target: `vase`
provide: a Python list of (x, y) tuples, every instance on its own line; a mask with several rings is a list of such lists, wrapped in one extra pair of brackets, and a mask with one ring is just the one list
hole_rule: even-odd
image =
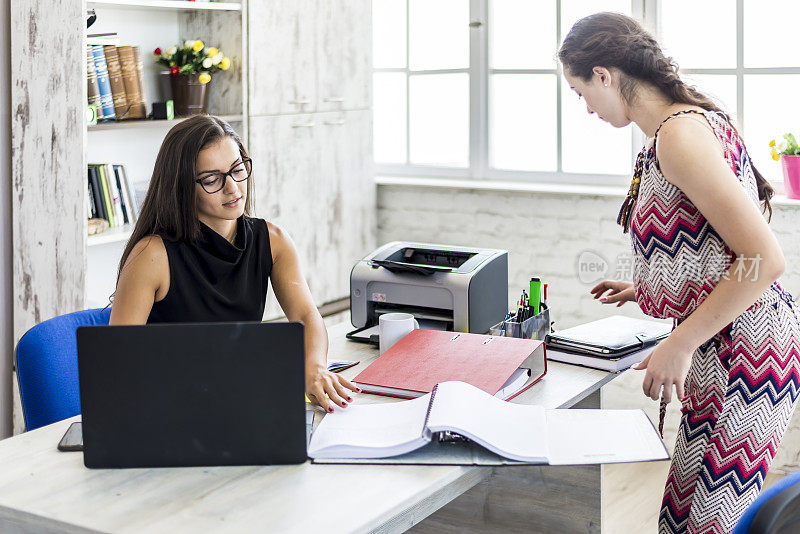
[(172, 96), (174, 104), (174, 111), (176, 116), (189, 116), (206, 112), (208, 97), (208, 83), (203, 83), (199, 81), (199, 75), (175, 75), (171, 77)]
[(786, 192), (788, 198), (796, 199), (800, 199), (800, 155), (781, 155), (781, 160), (784, 177), (784, 185)]

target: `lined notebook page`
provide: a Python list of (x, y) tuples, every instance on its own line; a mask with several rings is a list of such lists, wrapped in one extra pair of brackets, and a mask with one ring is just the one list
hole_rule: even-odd
[(313, 458), (378, 458), (397, 455), (412, 451), (428, 442), (427, 438), (423, 437), (423, 427), (431, 393), (418, 398), (403, 402), (374, 404), (370, 405), (351, 405), (344, 409), (336, 408), (334, 413), (327, 414), (314, 432), (308, 448), (308, 455)]
[(664, 459), (669, 458), (666, 448), (648, 418), (642, 410), (547, 409), (547, 418), (550, 458), (550, 465), (587, 464), (629, 462)]
[(433, 404), (428, 420), (427, 428), (433, 432), (450, 430), (465, 436), (498, 454), (511, 459), (546, 463), (548, 454), (545, 411), (541, 406), (513, 404), (498, 399), (466, 383), (450, 381), (441, 383), (437, 386)]

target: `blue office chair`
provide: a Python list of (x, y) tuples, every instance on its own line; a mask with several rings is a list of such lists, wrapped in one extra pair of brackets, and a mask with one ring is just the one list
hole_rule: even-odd
[(759, 496), (746, 510), (731, 534), (787, 534), (800, 532), (800, 471), (796, 471), (780, 480), (762, 492)]
[(34, 326), (24, 334), (18, 343), (15, 352), (15, 363), (24, 417), (27, 430), (33, 430), (42, 426), (80, 414), (80, 402), (77, 357), (77, 344), (76, 331), (79, 326), (102, 325), (109, 325), (111, 308), (79, 311), (52, 318)]

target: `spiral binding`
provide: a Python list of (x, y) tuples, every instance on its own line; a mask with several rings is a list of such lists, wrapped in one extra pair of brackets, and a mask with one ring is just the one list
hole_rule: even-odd
[(430, 414), (438, 387), (438, 384), (434, 386), (431, 392), (431, 396), (426, 413), (423, 425), (423, 434), (427, 428)]

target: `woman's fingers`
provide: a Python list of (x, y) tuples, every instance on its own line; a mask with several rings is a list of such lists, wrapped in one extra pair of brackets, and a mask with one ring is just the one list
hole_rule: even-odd
[(633, 367), (635, 370), (639, 370), (646, 369), (648, 365), (650, 359), (650, 355), (648, 355), (639, 363)]
[(662, 386), (664, 386), (664, 382), (663, 379), (657, 379), (648, 371), (645, 375), (642, 386), (644, 394), (654, 400), (658, 400), (661, 392)]
[(353, 400), (351, 395), (348, 389), (360, 392), (360, 389), (345, 378), (335, 374), (329, 374), (318, 379), (307, 393), (308, 399), (317, 404), (329, 413), (334, 412), (334, 406), (337, 405), (342, 408), (346, 408), (349, 401)]
[(676, 389), (676, 393), (678, 397), (678, 400), (681, 401), (684, 399), (685, 395), (684, 385), (683, 381), (679, 381), (679, 382), (675, 384)]
[(611, 284), (607, 281), (602, 282), (590, 290), (590, 293), (594, 294), (594, 298), (598, 298), (604, 294), (605, 292), (610, 290), (614, 293), (616, 291), (614, 287), (610, 285)]
[(664, 383), (654, 380), (650, 388), (649, 395), (648, 395), (652, 400), (657, 401), (659, 400), (660, 394)]
[(323, 387), (325, 392), (328, 396), (331, 401), (337, 405), (343, 408), (347, 407), (347, 401), (339, 393), (333, 383), (333, 381), (330, 377), (326, 376), (322, 379), (323, 381)]
[(605, 290), (607, 288), (606, 283), (605, 281), (600, 283), (593, 287), (590, 291), (590, 293), (596, 293), (596, 292)]
[(317, 382), (312, 386), (311, 390), (307, 394), (312, 401), (315, 402), (327, 412), (329, 413), (333, 412), (333, 405), (330, 400), (326, 397), (324, 390), (321, 385)]
[(353, 400), (345, 386), (340, 382), (340, 377), (334, 375), (332, 379), (332, 384), (339, 396), (346, 400), (347, 402), (351, 402)]
[(642, 389), (645, 396), (650, 396), (650, 390), (653, 382), (653, 378), (647, 373), (645, 376), (643, 380)]
[(353, 383), (340, 375), (336, 374), (335, 376), (336, 376), (340, 383), (341, 383), (347, 388), (360, 394), (361, 390), (361, 389)]
[(664, 385), (662, 397), (663, 401), (667, 403), (668, 404), (671, 402), (672, 398), (672, 391), (673, 385), (674, 384), (670, 383)]

